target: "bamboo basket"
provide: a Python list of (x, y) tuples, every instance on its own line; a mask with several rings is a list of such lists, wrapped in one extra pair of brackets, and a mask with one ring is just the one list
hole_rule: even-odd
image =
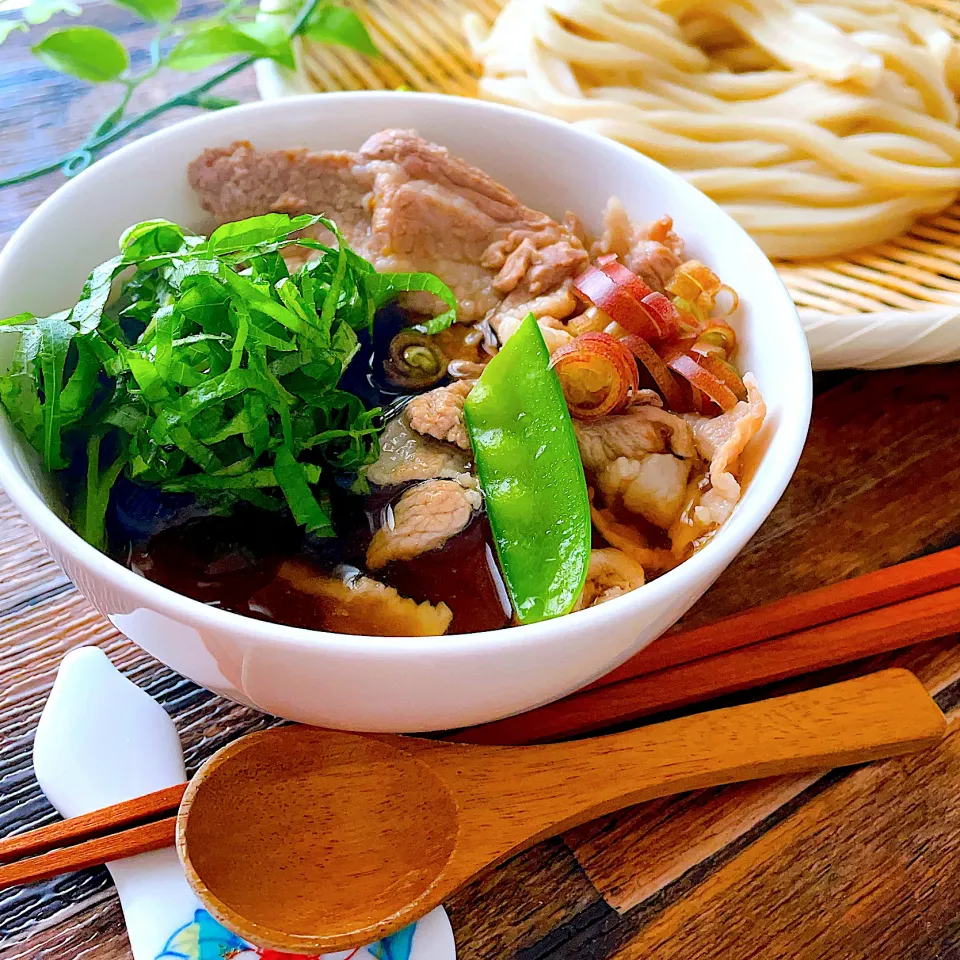
[[(801, 314), (815, 369), (888, 367), (960, 360), (960, 205), (960, 201), (940, 215), (922, 220), (896, 240), (857, 251), (844, 258), (783, 261), (775, 263)], [(461, 26), (464, 14), (475, 13), (491, 23), (499, 12), (499, 0), (340, 0), (358, 10), (383, 57), (375, 61), (342, 48), (306, 43), (298, 51), (298, 71), (290, 72), (262, 60), (258, 65), (258, 84), (264, 100), (300, 93), (342, 90), (387, 90), (400, 88), (474, 97), (479, 73)], [(960, 0), (925, 0), (918, 5), (938, 16), (953, 37), (960, 38)]]

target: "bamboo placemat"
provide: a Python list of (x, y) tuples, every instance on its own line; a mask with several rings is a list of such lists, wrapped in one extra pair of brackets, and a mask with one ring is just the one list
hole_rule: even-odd
[[(501, 5), (499, 0), (346, 0), (364, 19), (383, 58), (373, 61), (345, 49), (309, 44), (301, 51), (301, 76), (317, 91), (407, 88), (420, 91), (474, 96), (479, 72), (461, 27), (464, 14), (475, 13), (492, 23)], [(927, 309), (933, 304), (960, 304), (960, 201), (944, 213), (922, 221), (897, 240), (866, 248), (846, 258), (781, 262), (776, 264), (798, 307), (833, 314), (869, 313), (897, 309), (916, 311)], [(960, 39), (960, 0), (927, 0), (919, 5), (937, 15), (952, 35)]]

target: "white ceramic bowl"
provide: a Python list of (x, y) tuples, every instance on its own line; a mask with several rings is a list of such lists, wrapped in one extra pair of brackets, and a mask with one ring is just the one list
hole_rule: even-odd
[(40, 315), (73, 305), (89, 269), (116, 253), (118, 236), (131, 223), (159, 216), (199, 228), (206, 220), (186, 181), (185, 165), (205, 147), (247, 138), (260, 148), (357, 148), (369, 134), (388, 126), (411, 127), (468, 159), (514, 190), (527, 204), (558, 216), (570, 208), (596, 231), (608, 196), (618, 195), (634, 218), (648, 221), (670, 213), (691, 254), (710, 264), (740, 295), (741, 364), (756, 375), (768, 407), (767, 422), (746, 455), (748, 489), (732, 517), (705, 548), (678, 568), (627, 596), (557, 620), (493, 632), (431, 638), (354, 637), (267, 624), (200, 604), (135, 575), (86, 544), (50, 508), (56, 502), (29, 449), (14, 435), (5, 418), (0, 423), (0, 483), (78, 588), (122, 632), (173, 669), (221, 695), (286, 718), (339, 728), (382, 731), (428, 731), (487, 721), (537, 706), (573, 691), (621, 663), (673, 624), (717, 578), (772, 510), (795, 468), (807, 431), (811, 402), (811, 376), (807, 348), (794, 306), (771, 264), (744, 232), (710, 200), (663, 167), (614, 142), (580, 132), (562, 122), (502, 106), (451, 97), (401, 93), (348, 93), (315, 95), (243, 106), (191, 119), (124, 147), (66, 185), (30, 216), (0, 255), (0, 318), (28, 309)]

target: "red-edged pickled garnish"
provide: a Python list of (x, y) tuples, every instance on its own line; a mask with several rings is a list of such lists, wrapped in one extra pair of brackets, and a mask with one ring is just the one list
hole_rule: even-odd
[(706, 371), (714, 376), (728, 387), (738, 400), (747, 401), (747, 389), (736, 368), (728, 361), (716, 355), (707, 355), (697, 359), (698, 364)]
[[(650, 315), (626, 285), (616, 282), (605, 270), (612, 264), (608, 262), (600, 267), (590, 266), (574, 280), (574, 287), (581, 299), (597, 307), (626, 330), (648, 338), (655, 338), (659, 336), (659, 330)], [(630, 274), (638, 283), (642, 283), (634, 274)]]
[(678, 412), (686, 408), (683, 389), (665, 363), (649, 343), (636, 335), (627, 335), (620, 340), (643, 365), (650, 375), (657, 388), (663, 395), (668, 408)]
[(639, 388), (638, 369), (632, 353), (624, 344), (608, 334), (591, 332), (580, 335), (552, 354), (550, 365), (558, 375), (571, 415), (582, 420), (591, 420), (619, 411), (628, 404), (631, 394), (636, 394)]
[(631, 294), (636, 303), (641, 303), (653, 292), (651, 288), (633, 272), (618, 262), (615, 255), (608, 255), (596, 261), (599, 268), (608, 278)]
[(707, 315), (713, 308), (716, 296), (723, 285), (715, 273), (699, 261), (691, 259), (680, 264), (665, 287), (672, 296), (694, 303), (700, 311)]
[(717, 356), (725, 360), (731, 356), (736, 348), (737, 343), (736, 334), (732, 327), (723, 320), (718, 318), (712, 318), (707, 323), (698, 333), (690, 352), (703, 356)]
[(664, 294), (652, 291), (642, 299), (642, 304), (654, 321), (659, 331), (658, 339), (666, 340), (679, 335), (684, 325), (681, 316), (674, 305)]
[(694, 312), (704, 316), (711, 314), (715, 309), (719, 310), (722, 316), (730, 316), (738, 307), (738, 297), (736, 291), (721, 282), (718, 275), (697, 260), (687, 260), (676, 269), (665, 289), (673, 298), (679, 309), (681, 303), (694, 305)]
[(575, 279), (574, 286), (580, 297), (604, 312), (630, 333), (642, 337), (648, 341), (657, 342), (677, 336), (683, 327), (681, 315), (666, 296), (654, 291), (635, 274), (617, 261), (614, 255), (607, 255), (600, 258)]
[(737, 396), (722, 380), (706, 369), (686, 353), (678, 353), (666, 361), (668, 367), (685, 378), (695, 391), (699, 391), (716, 404), (723, 413), (732, 409), (737, 403)]

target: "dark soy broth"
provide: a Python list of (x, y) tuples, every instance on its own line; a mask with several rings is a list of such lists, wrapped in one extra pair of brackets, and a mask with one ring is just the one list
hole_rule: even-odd
[(509, 625), (512, 617), (510, 602), (496, 560), (488, 521), (485, 515), (476, 517), (467, 528), (440, 548), (423, 554), (409, 561), (389, 564), (382, 573), (381, 579), (397, 589), (402, 595), (427, 600), (433, 603), (445, 602), (453, 612), (453, 620), (448, 633), (460, 633), (497, 629)]
[[(346, 536), (328, 540), (304, 538), (289, 518), (249, 509), (227, 517), (210, 516), (192, 519), (157, 533), (139, 545), (127, 545), (121, 554), (132, 571), (193, 599), (247, 616), (293, 626), (324, 630), (342, 623), (325, 603), (276, 576), (281, 563), (292, 559), (322, 577), (336, 576), (341, 563), (362, 569), (362, 558), (370, 536), (368, 519), (403, 491), (396, 491), (389, 498), (384, 490), (373, 498), (343, 497), (352, 507), (349, 514), (342, 513)], [(454, 615), (448, 634), (496, 629), (511, 624), (511, 610), (495, 558), (487, 517), (478, 514), (467, 528), (438, 549), (404, 562), (395, 562), (372, 576), (413, 600), (447, 604)]]

